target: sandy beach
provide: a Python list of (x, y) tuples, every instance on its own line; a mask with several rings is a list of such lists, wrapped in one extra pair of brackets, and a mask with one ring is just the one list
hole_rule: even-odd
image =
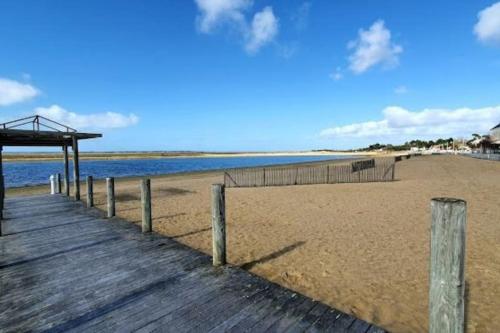
[[(500, 189), (500, 163), (457, 156), (424, 156), (397, 163), (396, 175), (397, 181), (389, 183), (345, 184), (233, 189), (226, 190), (227, 210), (228, 258), (231, 264), (240, 266), (256, 274), (395, 332), (426, 332), (428, 325), (428, 280), (430, 225), (430, 198), (445, 196), (465, 199), (468, 203), (467, 248), (466, 272), (467, 300), (466, 308), (468, 332), (500, 332), (500, 206), (497, 199)], [(152, 180), (154, 231), (164, 234), (205, 253), (211, 254), (210, 203), (210, 184), (222, 181), (222, 173), (212, 173), (189, 175), (156, 177)], [(138, 179), (116, 179), (117, 215), (136, 223), (140, 223), (140, 196)], [(95, 184), (97, 208), (105, 209), (104, 183), (100, 181)], [(47, 186), (9, 190), (7, 195), (19, 195), (47, 191)]]

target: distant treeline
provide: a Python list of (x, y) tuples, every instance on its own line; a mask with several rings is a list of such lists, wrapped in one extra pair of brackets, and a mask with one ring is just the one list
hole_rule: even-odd
[[(454, 139), (452, 138), (445, 139), (439, 138), (440, 139), (427, 141), (423, 140), (414, 140), (403, 143), (405, 144), (400, 145), (384, 144), (376, 143), (364, 148), (348, 150), (353, 152), (355, 151), (359, 152), (360, 151), (375, 151), (379, 150), (402, 151), (410, 150), (412, 148), (430, 148), (437, 145), (449, 146), (453, 145)], [(330, 151), (334, 152), (334, 150), (323, 149), (317, 151)]]
[(370, 151), (383, 149), (384, 150), (402, 151), (411, 149), (412, 148), (430, 148), (437, 145), (450, 146), (453, 144), (454, 140), (453, 138), (444, 139), (440, 138), (439, 139), (426, 141), (424, 140), (414, 140), (403, 143), (405, 144), (399, 145), (384, 144), (376, 143), (371, 145), (365, 148), (359, 149), (362, 151)]

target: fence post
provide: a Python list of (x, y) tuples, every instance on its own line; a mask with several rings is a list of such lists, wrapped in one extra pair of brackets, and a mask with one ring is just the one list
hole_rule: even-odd
[(112, 177), (108, 177), (107, 179), (106, 177), (107, 193), (107, 218), (111, 218), (115, 216), (115, 195), (114, 182), (114, 178)]
[(56, 194), (56, 188), (55, 177), (54, 175), (50, 175), (49, 179), (50, 183), (50, 194), (52, 195)]
[(58, 173), (56, 175), (56, 182), (57, 188), (56, 186), (57, 192), (59, 195), (62, 191), (61, 180), (61, 175), (62, 174)]
[(392, 166), (392, 181), (396, 180), (395, 179), (395, 167), (396, 163), (394, 162)]
[(466, 236), (466, 202), (460, 199), (444, 198), (436, 198), (431, 200), (431, 213), (432, 217), (431, 228), (430, 288), (429, 293), (429, 333), (459, 333), (464, 332), (464, 296), (465, 286), (464, 267)]
[(90, 208), (94, 206), (93, 186), (93, 177), (91, 176), (87, 176), (86, 180), (87, 190), (87, 207)]
[(141, 184), (141, 197), (142, 219), (142, 232), (145, 233), (152, 232), (152, 223), (151, 200), (151, 184), (150, 179), (142, 179)]
[(217, 266), (226, 265), (226, 245), (225, 210), (225, 188), (223, 184), (212, 184), (212, 226), (213, 248), (213, 265)]

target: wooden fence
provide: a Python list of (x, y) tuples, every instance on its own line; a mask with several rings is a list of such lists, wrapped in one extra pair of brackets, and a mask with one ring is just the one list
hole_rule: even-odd
[(380, 182), (393, 181), (395, 176), (395, 158), (388, 159), (373, 159), (357, 161), (347, 164), (339, 164), (308, 166), (278, 167), (237, 169), (226, 171), (224, 175), (224, 183), (226, 187), (251, 187), (274, 186), (296, 185), (319, 184), (351, 183)]

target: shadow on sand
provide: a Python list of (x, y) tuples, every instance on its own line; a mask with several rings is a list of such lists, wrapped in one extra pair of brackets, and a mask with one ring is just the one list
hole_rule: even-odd
[(258, 259), (251, 261), (241, 265), (240, 267), (243, 269), (248, 270), (259, 264), (265, 263), (269, 261), (273, 260), (287, 253), (292, 251), (301, 246), (305, 244), (305, 241), (300, 241), (294, 243), (279, 250), (271, 253)]

